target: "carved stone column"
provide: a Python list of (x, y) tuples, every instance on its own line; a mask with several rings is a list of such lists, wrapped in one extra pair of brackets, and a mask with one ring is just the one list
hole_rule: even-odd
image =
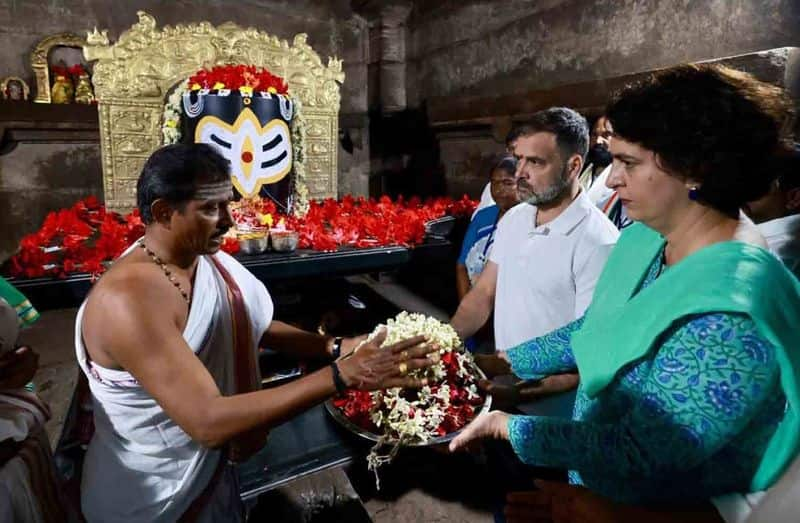
[(370, 33), (369, 57), (370, 95), (370, 107), (379, 107), (383, 113), (392, 113), (405, 110), (407, 106), (406, 87), (406, 40), (407, 36), (406, 23), (412, 9), (412, 2), (403, 0), (388, 2), (364, 2), (361, 6), (361, 14), (369, 21)]
[(407, 106), (406, 89), (406, 22), (411, 10), (411, 4), (404, 2), (385, 7), (381, 12), (379, 27), (380, 55), (380, 103), (383, 112), (395, 112), (405, 110)]

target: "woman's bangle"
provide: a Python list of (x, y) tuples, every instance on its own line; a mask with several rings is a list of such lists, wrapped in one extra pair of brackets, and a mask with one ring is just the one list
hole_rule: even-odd
[(347, 386), (341, 376), (337, 363), (335, 362), (331, 362), (330, 366), (332, 370), (332, 376), (334, 385), (338, 394), (344, 394), (347, 389)]

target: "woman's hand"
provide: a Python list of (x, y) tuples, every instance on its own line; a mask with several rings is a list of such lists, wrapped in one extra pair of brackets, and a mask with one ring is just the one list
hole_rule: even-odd
[(23, 387), (32, 380), (37, 370), (39, 357), (37, 353), (27, 346), (22, 346), (0, 357), (0, 389), (11, 389)]
[(459, 435), (450, 442), (449, 450), (452, 452), (468, 448), (472, 442), (487, 438), (507, 440), (509, 438), (508, 427), (509, 414), (499, 411), (493, 411), (488, 413), (482, 414), (477, 417), (461, 431)]
[(474, 357), (475, 362), (489, 379), (502, 375), (512, 374), (511, 366), (504, 353), (496, 353), (494, 354), (475, 354)]
[(565, 373), (548, 376), (539, 380), (531, 381), (520, 380), (510, 385), (503, 385), (494, 383), (488, 380), (481, 380), (477, 385), (483, 390), (492, 396), (498, 409), (507, 409), (524, 403), (528, 403), (549, 395), (567, 391), (576, 388), (579, 382), (579, 377), (577, 373)]
[(622, 523), (629, 520), (625, 519), (619, 519), (615, 504), (583, 487), (560, 482), (537, 480), (535, 483), (539, 490), (534, 491), (510, 493), (507, 497), (507, 504), (505, 510), (507, 523), (551, 522), (556, 523)]
[(396, 387), (407, 388), (418, 388), (427, 384), (427, 380), (408, 377), (410, 371), (428, 367), (439, 360), (438, 347), (425, 344), (424, 336), (417, 336), (382, 348), (381, 345), (386, 337), (386, 329), (382, 329), (372, 340), (362, 344), (359, 349), (340, 359), (337, 363), (342, 378), (346, 386), (362, 390), (373, 390)]

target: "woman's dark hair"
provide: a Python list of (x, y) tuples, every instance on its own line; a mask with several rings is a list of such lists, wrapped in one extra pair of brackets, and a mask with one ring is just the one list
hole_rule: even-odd
[(495, 157), (490, 170), (489, 174), (489, 178), (491, 178), (491, 174), (496, 170), (502, 170), (508, 173), (512, 176), (516, 174), (517, 162), (513, 156), (505, 154), (507, 155), (497, 156)]
[(793, 113), (791, 103), (781, 88), (760, 81), (746, 73), (718, 65), (696, 64), (678, 66), (655, 74), (640, 83), (626, 88), (611, 102), (606, 111), (616, 136), (655, 152), (662, 169), (681, 179), (690, 179), (699, 183), (697, 199), (727, 214), (737, 214), (741, 205), (766, 193), (775, 176), (767, 166), (768, 160), (782, 144), (783, 129), (788, 129)]
[(535, 113), (529, 120), (513, 129), (514, 139), (542, 132), (554, 133), (562, 157), (565, 162), (570, 157), (578, 153), (583, 159), (587, 155), (589, 140), (589, 128), (585, 117), (573, 110), (565, 107), (554, 107)]
[(156, 199), (164, 199), (179, 210), (183, 209), (186, 203), (195, 196), (197, 184), (220, 182), (230, 179), (230, 163), (209, 144), (174, 144), (160, 148), (152, 154), (145, 164), (137, 183), (137, 206), (144, 224), (150, 224), (153, 220), (151, 205)]

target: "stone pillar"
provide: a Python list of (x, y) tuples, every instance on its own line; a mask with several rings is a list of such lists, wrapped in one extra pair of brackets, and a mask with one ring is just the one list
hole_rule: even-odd
[(411, 3), (401, 3), (385, 7), (381, 12), (379, 32), (380, 49), (381, 53), (379, 69), (380, 73), (380, 103), (383, 113), (389, 113), (405, 110), (407, 106), (406, 87), (406, 22), (411, 10)]
[(405, 110), (407, 106), (406, 85), (406, 41), (407, 35), (406, 22), (413, 6), (409, 1), (396, 1), (385, 5), (371, 5), (372, 9), (365, 13), (370, 22), (370, 107), (379, 107), (382, 113), (395, 113)]
[(338, 178), (338, 195), (352, 194), (358, 196), (369, 196), (370, 166), (369, 127), (368, 109), (369, 105), (369, 92), (368, 69), (370, 61), (369, 36), (369, 25), (366, 19), (359, 15), (355, 14), (345, 22), (340, 24), (341, 28), (340, 34), (343, 44), (343, 68), (346, 78), (342, 88), (342, 102), (339, 115)]

